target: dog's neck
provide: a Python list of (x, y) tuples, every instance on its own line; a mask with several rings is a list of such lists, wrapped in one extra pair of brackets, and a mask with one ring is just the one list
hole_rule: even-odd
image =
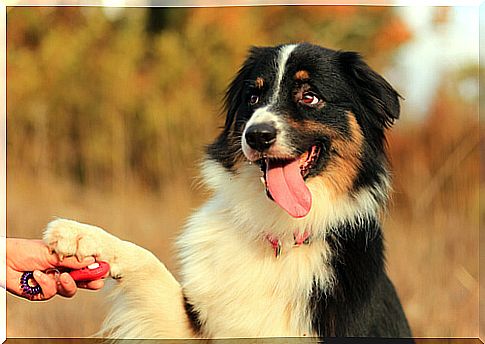
[(202, 174), (204, 182), (214, 193), (211, 201), (220, 214), (233, 224), (235, 230), (244, 232), (246, 237), (251, 240), (260, 240), (268, 235), (278, 239), (285, 246), (292, 246), (295, 231), (302, 233), (308, 232), (313, 238), (324, 238), (335, 229), (345, 223), (351, 223), (353, 227), (359, 227), (359, 223), (363, 223), (369, 219), (378, 219), (382, 203), (376, 199), (377, 190), (363, 189), (352, 195), (332, 195), (326, 187), (320, 184), (318, 179), (308, 180), (308, 186), (312, 194), (314, 205), (308, 215), (302, 218), (293, 218), (267, 197), (264, 187), (260, 181), (260, 171), (257, 166), (244, 164), (238, 168), (236, 172), (229, 171), (216, 161), (208, 159), (202, 164)]

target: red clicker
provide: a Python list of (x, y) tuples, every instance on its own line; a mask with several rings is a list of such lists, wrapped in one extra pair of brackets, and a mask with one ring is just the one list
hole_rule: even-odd
[(69, 271), (70, 276), (77, 282), (84, 282), (96, 280), (100, 279), (106, 275), (110, 271), (110, 267), (108, 263), (103, 261), (97, 261), (83, 268), (75, 270)]

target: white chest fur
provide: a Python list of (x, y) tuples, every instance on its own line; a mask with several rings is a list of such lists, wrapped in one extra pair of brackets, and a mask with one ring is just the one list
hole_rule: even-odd
[[(328, 263), (331, 253), (323, 239), (326, 231), (346, 219), (359, 219), (375, 213), (378, 205), (369, 191), (364, 190), (355, 198), (346, 197), (334, 198), (317, 180), (309, 180), (308, 185), (313, 197), (313, 205), (309, 214), (301, 219), (292, 218), (273, 202), (269, 201), (259, 180), (260, 174), (258, 167), (248, 165), (240, 167), (237, 174), (231, 174), (216, 162), (208, 160), (203, 165), (204, 182), (215, 192), (211, 200), (190, 218), (184, 232), (178, 239), (183, 288), (203, 324), (204, 335), (210, 337), (289, 336), (311, 335), (311, 318), (309, 306), (312, 291), (315, 287), (324, 292), (333, 286), (333, 272)], [(308, 245), (292, 248), (294, 230), (310, 232), (315, 239)], [(264, 234), (273, 234), (283, 241), (283, 254), (276, 259), (272, 248)]]
[(282, 256), (275, 258), (272, 248), (265, 239), (255, 240), (247, 233), (234, 226), (226, 213), (213, 201), (193, 216), (184, 234), (180, 237), (182, 272), (182, 284), (186, 295), (192, 302), (204, 325), (204, 335), (212, 337), (289, 336), (311, 335), (311, 317), (309, 313), (309, 300), (315, 280), (322, 288), (331, 282), (331, 274), (326, 267), (327, 255), (325, 244), (321, 241), (315, 241), (308, 245), (289, 249), (290, 242), (285, 243)]

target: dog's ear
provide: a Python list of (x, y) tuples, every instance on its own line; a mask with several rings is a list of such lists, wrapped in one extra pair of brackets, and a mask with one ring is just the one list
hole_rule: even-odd
[(372, 113), (366, 113), (372, 123), (382, 128), (389, 128), (399, 116), (400, 112), (400, 106), (399, 102), (400, 96), (396, 90), (381, 76), (374, 71), (366, 64), (358, 53), (354, 52), (339, 52), (339, 58), (340, 66), (347, 77), (358, 97), (359, 102)]

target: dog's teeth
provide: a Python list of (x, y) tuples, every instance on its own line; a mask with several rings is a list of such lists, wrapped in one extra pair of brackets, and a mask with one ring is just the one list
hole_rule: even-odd
[(260, 177), (260, 180), (263, 185), (266, 186), (266, 183), (264, 177)]

